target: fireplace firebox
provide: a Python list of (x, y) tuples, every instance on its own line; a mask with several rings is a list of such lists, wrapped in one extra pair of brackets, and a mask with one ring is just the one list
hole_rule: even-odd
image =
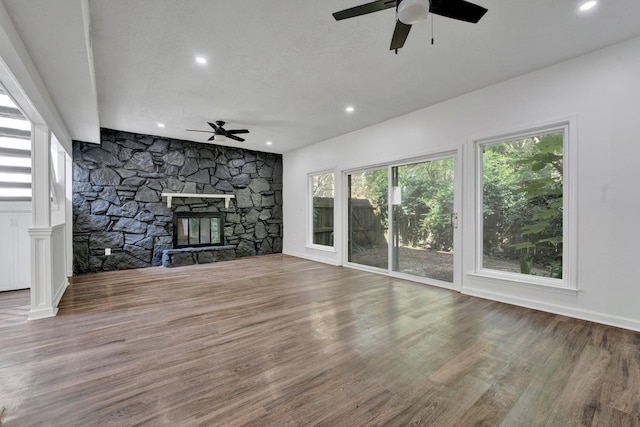
[(203, 213), (183, 212), (174, 213), (173, 224), (173, 244), (174, 248), (196, 247), (224, 245), (224, 213), (220, 212), (207, 212)]

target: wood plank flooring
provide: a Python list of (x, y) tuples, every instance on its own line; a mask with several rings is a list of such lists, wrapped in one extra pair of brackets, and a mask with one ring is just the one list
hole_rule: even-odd
[(634, 332), (461, 295), (454, 292), (351, 269), (330, 266), (283, 255), (274, 255), (173, 269), (151, 268), (74, 277), (55, 318), (17, 323), (0, 329), (0, 407), (6, 408), (0, 422), (4, 426), (362, 426), (640, 426), (640, 334)]
[(11, 326), (19, 323), (23, 323), (27, 321), (30, 309), (30, 294), (28, 289), (19, 290), (0, 292), (0, 328)]

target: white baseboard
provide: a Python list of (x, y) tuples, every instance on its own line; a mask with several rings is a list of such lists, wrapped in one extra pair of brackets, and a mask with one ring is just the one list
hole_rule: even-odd
[(58, 305), (61, 299), (69, 284), (68, 278), (65, 277), (65, 278), (61, 284), (59, 285), (58, 290), (54, 296), (53, 301), (53, 305), (56, 309), (57, 310)]
[(318, 262), (335, 266), (341, 266), (341, 263), (340, 263), (322, 258), (318, 257), (314, 257), (314, 256), (303, 253), (301, 253), (290, 251), (282, 251), (283, 254), (292, 256)]
[(520, 298), (505, 294), (476, 288), (463, 287), (461, 293), (468, 295), (500, 302), (565, 316), (631, 330), (640, 332), (640, 321), (635, 319), (628, 318), (592, 311), (571, 307)]
[(69, 284), (68, 278), (65, 278), (63, 282), (59, 285), (58, 290), (54, 296), (51, 307), (43, 307), (35, 309), (32, 308), (29, 313), (28, 320), (35, 320), (42, 319), (50, 317), (54, 317), (58, 311), (58, 305), (63, 295)]
[(56, 305), (56, 307), (48, 307), (36, 309), (31, 309), (29, 313), (28, 320), (35, 320), (42, 319), (50, 317), (54, 317), (57, 313), (58, 309)]

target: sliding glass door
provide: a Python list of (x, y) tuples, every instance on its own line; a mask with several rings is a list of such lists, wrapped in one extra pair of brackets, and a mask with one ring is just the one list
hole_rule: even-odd
[(388, 269), (388, 167), (356, 172), (347, 175), (348, 183), (348, 262), (383, 269)]
[(457, 215), (454, 210), (454, 159), (450, 157), (393, 167), (392, 166), (393, 222), (393, 271), (430, 278), (453, 284), (454, 266), (454, 229), (457, 225)]
[(448, 287), (454, 283), (454, 249), (458, 224), (455, 194), (455, 152), (405, 164), (392, 164), (382, 167), (347, 173), (348, 195), (348, 244), (347, 259), (349, 263), (387, 271), (400, 275), (410, 275), (424, 278), (426, 282), (437, 281)]

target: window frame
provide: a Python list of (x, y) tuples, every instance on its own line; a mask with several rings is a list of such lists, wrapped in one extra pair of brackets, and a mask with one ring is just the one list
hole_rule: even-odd
[[(475, 252), (474, 267), (472, 275), (492, 279), (498, 279), (506, 283), (538, 286), (578, 291), (576, 276), (577, 262), (577, 191), (576, 142), (575, 133), (571, 130), (576, 128), (574, 117), (561, 120), (554, 121), (520, 130), (474, 140), (475, 156)], [(484, 226), (483, 203), (483, 149), (488, 145), (530, 137), (553, 132), (563, 132), (563, 251), (562, 274), (561, 279), (495, 270), (483, 267), (483, 238)]]
[[(336, 197), (336, 180), (337, 174), (335, 169), (327, 169), (319, 171), (312, 172), (307, 175), (307, 242), (306, 247), (313, 249), (331, 252), (336, 252), (336, 226), (337, 222)], [(330, 174), (333, 176), (333, 234), (334, 236), (332, 245), (324, 245), (314, 243), (314, 220), (313, 216), (314, 212), (314, 199), (313, 195), (314, 177)]]

